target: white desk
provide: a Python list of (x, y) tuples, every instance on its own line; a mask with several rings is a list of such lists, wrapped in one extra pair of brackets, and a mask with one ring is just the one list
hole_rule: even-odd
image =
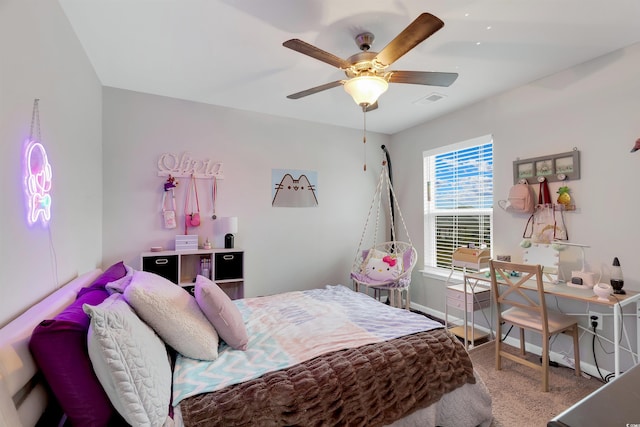
[[(617, 378), (620, 373), (620, 343), (622, 311), (622, 307), (632, 304), (636, 304), (636, 313), (640, 313), (640, 292), (626, 290), (626, 294), (622, 295), (616, 295), (616, 299), (610, 295), (607, 301), (600, 300), (593, 292), (590, 288), (583, 289), (569, 286), (563, 283), (556, 284), (544, 282), (544, 290), (545, 294), (608, 307), (613, 309), (614, 327), (614, 346), (615, 368), (614, 373)], [(467, 273), (465, 276), (465, 283), (469, 280), (473, 280), (477, 283), (482, 281), (491, 283), (491, 278), (483, 273)], [(523, 285), (526, 289), (536, 290), (536, 283), (532, 281)], [(637, 346), (640, 351), (640, 329), (636, 334), (638, 334)]]

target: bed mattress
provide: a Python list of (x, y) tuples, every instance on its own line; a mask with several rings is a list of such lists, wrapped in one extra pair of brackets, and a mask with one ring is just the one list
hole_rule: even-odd
[(440, 324), (424, 316), (384, 305), (364, 294), (354, 292), (343, 286), (327, 286), (326, 288), (237, 301), (250, 338), (247, 351), (236, 351), (222, 344), (216, 361), (202, 362), (179, 355), (174, 372), (174, 405), (179, 405), (185, 426), (272, 425), (356, 425), (368, 426), (387, 425), (436, 402), (444, 395), (464, 385), (476, 383), (471, 362), (462, 345)]
[(468, 383), (475, 383), (472, 364), (464, 348), (444, 328), (359, 347), (329, 353), (283, 370), (269, 373), (250, 381), (230, 386), (216, 392), (201, 394), (185, 399), (180, 406), (185, 426), (272, 426), (293, 425), (306, 426), (325, 425), (380, 426), (390, 424), (413, 412), (436, 402), (445, 394)]

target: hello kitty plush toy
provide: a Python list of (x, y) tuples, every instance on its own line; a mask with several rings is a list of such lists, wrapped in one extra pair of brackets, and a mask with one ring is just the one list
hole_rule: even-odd
[(367, 264), (365, 273), (370, 279), (382, 282), (397, 278), (401, 272), (401, 267), (398, 262), (397, 258), (387, 255), (382, 258), (370, 258)]

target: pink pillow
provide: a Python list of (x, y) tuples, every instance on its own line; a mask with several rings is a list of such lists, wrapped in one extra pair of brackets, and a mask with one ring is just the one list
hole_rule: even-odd
[(248, 336), (242, 315), (236, 305), (224, 291), (216, 284), (204, 276), (198, 275), (195, 284), (195, 298), (200, 308), (223, 340), (231, 347), (238, 350), (247, 350)]

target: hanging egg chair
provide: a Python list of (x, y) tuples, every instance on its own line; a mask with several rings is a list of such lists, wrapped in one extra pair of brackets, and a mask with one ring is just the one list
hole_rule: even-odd
[[(374, 297), (381, 290), (389, 290), (392, 305), (402, 306), (402, 291), (407, 291), (406, 308), (409, 304), (408, 290), (411, 280), (411, 274), (417, 260), (417, 252), (411, 241), (391, 183), (386, 162), (383, 162), (383, 166), (367, 217), (362, 235), (352, 267), (351, 275), (354, 285), (354, 290), (359, 291), (362, 286), (365, 291), (369, 288), (374, 288)], [(390, 222), (391, 240), (378, 243), (378, 234), (385, 193), (387, 196), (385, 206)], [(373, 245), (363, 249), (364, 243), (369, 234), (368, 229), (374, 210), (375, 212), (375, 225), (373, 229)], [(406, 240), (398, 240), (395, 231), (395, 217), (393, 207), (397, 211)], [(395, 305), (393, 299), (399, 295), (400, 303)]]

